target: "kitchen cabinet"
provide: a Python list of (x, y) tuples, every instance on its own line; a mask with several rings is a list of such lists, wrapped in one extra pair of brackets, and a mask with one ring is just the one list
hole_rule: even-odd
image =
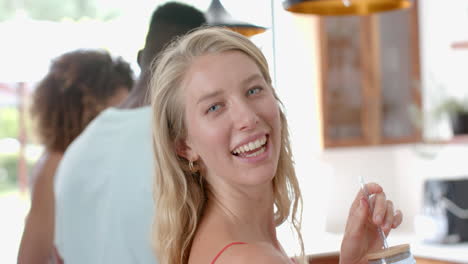
[(316, 53), (319, 63), (318, 71), (319, 81), (318, 94), (322, 144), (324, 148), (351, 146), (364, 146), (416, 142), (421, 141), (421, 133), (413, 114), (420, 112), (421, 106), (418, 26), (417, 1), (413, 1), (413, 5), (410, 9), (381, 13), (370, 16), (319, 17), (315, 32), (318, 43)]

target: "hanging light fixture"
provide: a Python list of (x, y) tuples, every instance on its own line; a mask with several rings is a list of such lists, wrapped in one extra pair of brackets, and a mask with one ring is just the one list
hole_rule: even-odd
[(219, 0), (212, 0), (212, 1), (208, 9), (205, 13), (208, 25), (215, 26), (222, 26), (226, 27), (243, 35), (249, 37), (266, 31), (267, 28), (247, 23), (242, 21), (236, 20), (226, 11)]
[(342, 15), (367, 15), (375, 13), (394, 10), (407, 8), (411, 6), (410, 0), (283, 0), (283, 7), (290, 12), (297, 13), (321, 15), (329, 15), (333, 16)]

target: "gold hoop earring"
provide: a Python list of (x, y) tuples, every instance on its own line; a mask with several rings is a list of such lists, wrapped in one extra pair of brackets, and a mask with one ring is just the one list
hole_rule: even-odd
[(193, 173), (194, 172), (194, 168), (193, 161), (189, 161), (189, 170)]

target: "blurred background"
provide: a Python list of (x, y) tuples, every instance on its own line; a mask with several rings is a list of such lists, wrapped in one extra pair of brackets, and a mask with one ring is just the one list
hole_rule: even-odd
[[(396, 202), (406, 216), (401, 232), (411, 237), (415, 232), (414, 224), (423, 204), (424, 182), (428, 179), (468, 177), (468, 166), (466, 162), (468, 143), (466, 132), (454, 133), (448, 103), (458, 103), (468, 114), (468, 73), (468, 0), (439, 1), (435, 0), (413, 1), (413, 9), (376, 15), (365, 18), (324, 18), (311, 15), (293, 14), (283, 9), (281, 1), (267, 0), (252, 1), (224, 0), (222, 4), (229, 13), (237, 19), (265, 27), (266, 31), (251, 38), (263, 51), (268, 59), (279, 95), (284, 104), (290, 125), (291, 135), (297, 169), (304, 195), (304, 224), (306, 248), (311, 252), (320, 251), (323, 239), (317, 239), (316, 233), (342, 234), (349, 203), (359, 188), (357, 177), (361, 175), (369, 181), (376, 181), (383, 185), (389, 197)], [(137, 76), (139, 71), (136, 61), (137, 51), (142, 48), (150, 16), (156, 6), (167, 1), (127, 0), (0, 0), (0, 263), (15, 263), (25, 217), (29, 207), (29, 177), (32, 167), (42, 152), (42, 147), (37, 142), (29, 111), (31, 96), (36, 84), (47, 72), (51, 59), (65, 52), (81, 48), (101, 48), (129, 62)], [(209, 0), (180, 0), (205, 11), (210, 4)], [(373, 73), (380, 77), (378, 81), (369, 84), (366, 80), (372, 80)], [(369, 43), (359, 36), (371, 36)], [(364, 29), (367, 25), (372, 30), (367, 33)], [(356, 56), (361, 61), (355, 64)]]

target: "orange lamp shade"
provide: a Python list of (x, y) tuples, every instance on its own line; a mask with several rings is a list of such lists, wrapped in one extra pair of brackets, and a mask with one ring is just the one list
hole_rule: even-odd
[(285, 0), (283, 3), (283, 7), (287, 10), (296, 13), (334, 16), (347, 15), (367, 15), (376, 13), (408, 8), (412, 5), (409, 0)]

